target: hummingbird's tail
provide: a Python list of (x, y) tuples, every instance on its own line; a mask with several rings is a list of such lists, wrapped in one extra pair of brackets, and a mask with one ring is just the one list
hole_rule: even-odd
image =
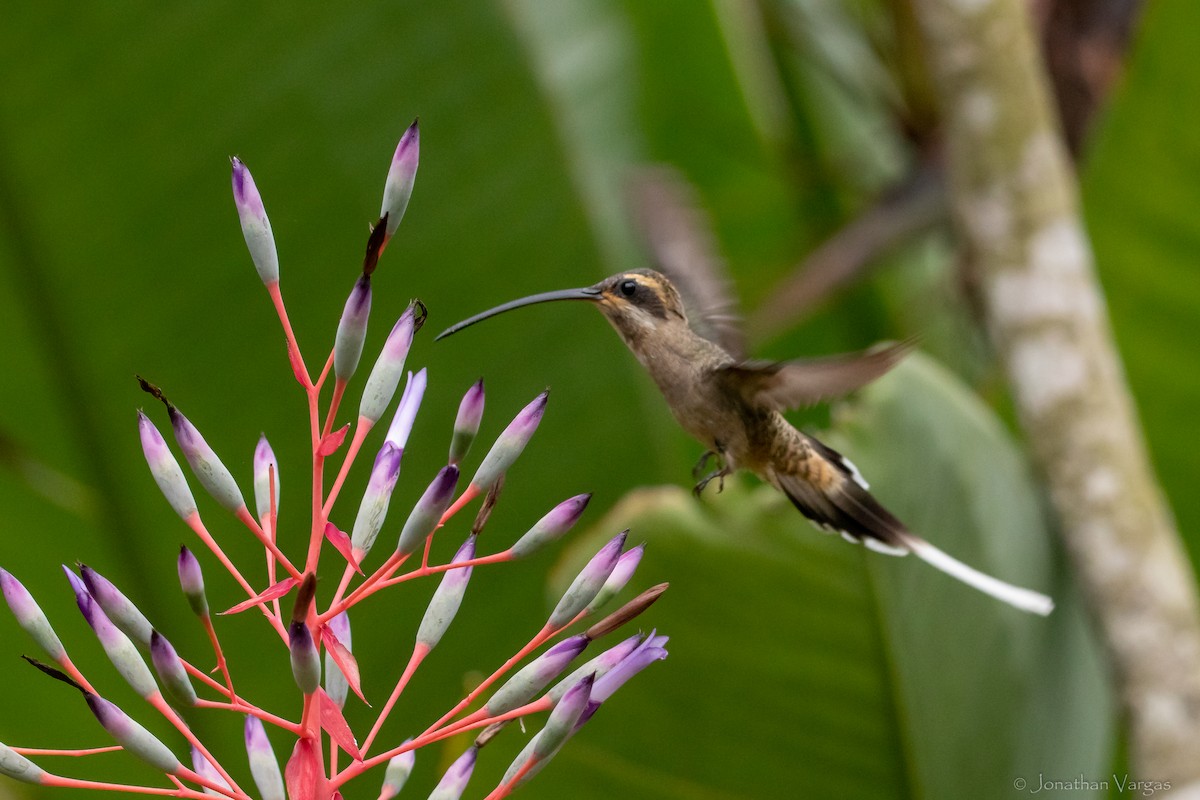
[(812, 439), (821, 449), (821, 454), (837, 468), (837, 474), (821, 488), (797, 475), (774, 473), (774, 482), (805, 516), (826, 530), (839, 533), (849, 541), (863, 544), (871, 549), (894, 555), (912, 553), (930, 565), (970, 586), (1020, 610), (1045, 616), (1054, 609), (1054, 601), (1046, 595), (1010, 584), (983, 573), (959, 561), (911, 532), (867, 491), (865, 483), (852, 464), (830, 448)]

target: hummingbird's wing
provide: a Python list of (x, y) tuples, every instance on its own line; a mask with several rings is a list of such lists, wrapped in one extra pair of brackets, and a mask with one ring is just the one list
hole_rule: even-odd
[(708, 218), (696, 199), (694, 190), (678, 172), (667, 166), (641, 169), (629, 183), (628, 191), (634, 219), (659, 271), (666, 275), (679, 292), (684, 302), (689, 323), (696, 333), (718, 344), (736, 358), (745, 357), (745, 342), (736, 300)]
[(716, 377), (752, 406), (764, 406), (780, 410), (798, 408), (852, 392), (885, 374), (911, 350), (914, 340), (880, 345), (862, 352), (815, 359), (780, 362), (745, 361), (716, 368)]

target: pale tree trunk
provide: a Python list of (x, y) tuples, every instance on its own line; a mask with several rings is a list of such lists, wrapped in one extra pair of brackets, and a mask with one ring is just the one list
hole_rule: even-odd
[(985, 311), (993, 340), (1005, 364), (1022, 424), (1037, 465), (1045, 479), (1066, 545), (1111, 655), (1118, 691), (1128, 718), (1132, 764), (1138, 779), (1170, 781), (1174, 789), (1200, 791), (1200, 616), (1194, 576), (1152, 472), (1114, 343), (1078, 206), (1075, 178), (1053, 111), (1024, 0), (913, 0), (944, 122), (954, 215), (961, 235), (982, 276)]

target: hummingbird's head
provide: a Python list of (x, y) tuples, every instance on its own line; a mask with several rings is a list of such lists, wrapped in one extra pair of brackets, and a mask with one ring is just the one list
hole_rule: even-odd
[(516, 308), (537, 303), (564, 300), (583, 300), (595, 304), (629, 344), (633, 344), (649, 333), (666, 325), (677, 323), (686, 325), (682, 299), (676, 289), (664, 275), (648, 269), (639, 269), (613, 275), (590, 287), (555, 291), (533, 295), (505, 303), (455, 324), (438, 335), (438, 340), (485, 319)]

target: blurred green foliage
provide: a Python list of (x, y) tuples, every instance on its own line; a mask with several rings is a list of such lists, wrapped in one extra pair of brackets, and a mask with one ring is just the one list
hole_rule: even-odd
[[(377, 274), (369, 354), (413, 295), (432, 311), (408, 363), (430, 366), (430, 389), (409, 446), (394, 508), (406, 508), (442, 462), (459, 396), (481, 374), (489, 387), (482, 441), (546, 385), (554, 387), (545, 423), (510, 478), (488, 534), (502, 547), (558, 500), (588, 490), (601, 511), (641, 484), (685, 485), (699, 448), (675, 430), (658, 396), (597, 315), (577, 306), (532, 308), (434, 346), (431, 333), (492, 303), (540, 290), (581, 285), (641, 260), (619, 199), (624, 171), (642, 161), (673, 162), (698, 186), (746, 305), (752, 308), (786, 270), (907, 166), (911, 156), (889, 123), (887, 65), (866, 46), (888, 22), (879, 4), (740, 3), (450, 0), (440, 3), (285, 6), (42, 3), (8, 10), (0, 39), (0, 368), (0, 502), (6, 513), (0, 563), (30, 585), (85, 671), (133, 709), (74, 608), (57, 564), (84, 560), (123, 586), (184, 653), (204, 662), (204, 642), (175, 586), (173, 555), (189, 538), (148, 477), (135, 434), (136, 371), (161, 384), (247, 485), (253, 443), (265, 430), (282, 462), (282, 540), (295, 543), (306, 535), (306, 419), (271, 308), (245, 253), (229, 193), (227, 156), (237, 154), (252, 168), (274, 224), (289, 311), (311, 362), (325, 351), (356, 271), (393, 145), (413, 116), (422, 117), (422, 162), (411, 207)], [(1013, 778), (1103, 772), (1115, 732), (1108, 691), (1017, 444), (970, 389), (1002, 408), (957, 287), (943, 233), (888, 257), (885, 274), (839, 297), (762, 352), (776, 357), (820, 353), (930, 330), (928, 349), (961, 377), (922, 362), (888, 379), (836, 417), (837, 438), (903, 518), (944, 549), (1022, 583), (1054, 588), (1062, 608), (1048, 623), (1015, 615), (918, 564), (868, 556), (816, 533), (767, 491), (735, 485), (699, 506), (674, 495), (634, 533), (652, 543), (638, 585), (671, 579), (674, 588), (646, 620), (672, 636), (672, 657), (631, 683), (523, 794), (530, 797), (1009, 797)], [(1193, 556), (1200, 552), (1197, 456), (1187, 435), (1197, 386), (1195, 200), (1200, 147), (1189, 122), (1200, 86), (1189, 39), (1200, 13), (1188, 0), (1163, 0), (1150, 10), (1122, 84), (1085, 160), (1084, 200), (1118, 335), (1155, 457)], [(385, 729), (386, 741), (409, 736), (541, 627), (552, 552), (521, 565), (477, 570), (461, 616)], [(41, 746), (87, 746), (105, 738), (77, 697), (17, 661), (30, 646), (8, 616), (0, 614), (0, 741)], [(384, 595), (354, 619), (367, 696), (378, 703), (406, 657), (431, 584)], [(262, 648), (265, 625), (245, 614), (222, 622), (238, 682), (268, 709), (297, 715), (284, 651)], [(207, 716), (196, 723), (242, 778), (240, 720)], [(249, 537), (202, 500), (210, 525), (240, 563), (261, 558)], [(514, 728), (483, 752), (475, 790), (497, 777), (523, 739)], [(466, 741), (422, 753), (410, 793), (421, 797)], [(112, 756), (78, 765), (81, 775), (145, 780), (145, 770)], [(226, 608), (241, 597), (207, 560), (213, 605)], [(347, 528), (366, 475), (359, 471), (333, 521)], [(464, 530), (448, 527), (437, 549), (447, 557)], [(351, 722), (368, 723), (374, 712), (352, 705)], [(369, 777), (347, 797), (374, 796)]]

